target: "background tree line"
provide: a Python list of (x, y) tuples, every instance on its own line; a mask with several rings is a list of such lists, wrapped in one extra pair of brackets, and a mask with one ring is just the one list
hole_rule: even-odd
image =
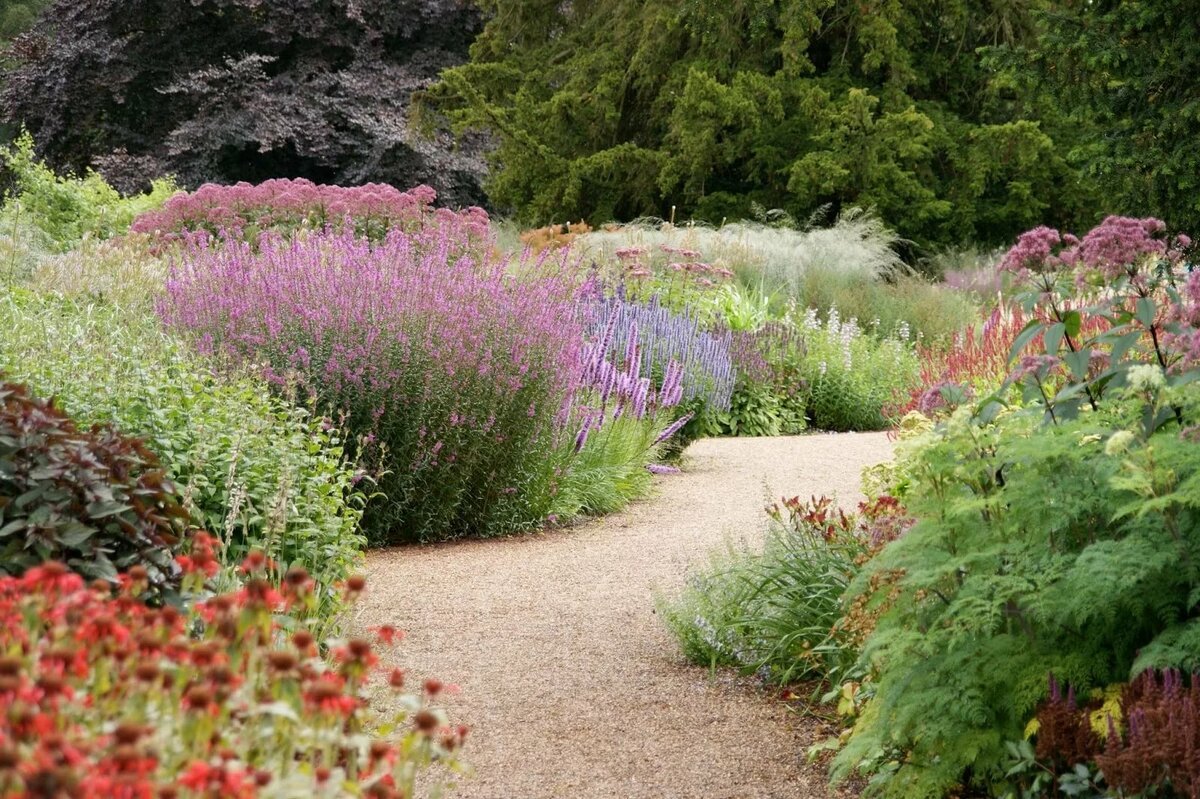
[(1200, 200), (1195, 188), (1200, 156), (1200, 27), (1186, 0), (669, 0), (653, 4), (629, 0), (404, 0), (51, 0), (33, 22), (40, 1), (5, 4), (3, 36), (25, 29), (7, 47), (0, 116), (9, 130), (27, 126), (52, 166), (79, 171), (94, 167), (128, 190), (166, 171), (188, 184), (288, 175), (343, 182), (432, 183), (454, 203), (483, 201), (530, 224), (586, 219), (592, 223), (667, 213), (714, 222), (751, 216), (758, 207), (780, 208), (799, 218), (848, 206), (870, 206), (919, 250), (962, 243), (998, 243), (1037, 223), (1080, 228), (1109, 212), (1159, 215), (1178, 228), (1200, 229)]

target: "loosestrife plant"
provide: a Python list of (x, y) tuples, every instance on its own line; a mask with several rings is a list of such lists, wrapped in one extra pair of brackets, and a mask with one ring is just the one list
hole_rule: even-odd
[(451, 230), (410, 234), (396, 229), (376, 244), (347, 232), (317, 234), (288, 241), (264, 240), (257, 246), (230, 240), (220, 247), (194, 246), (176, 264), (159, 310), (169, 326), (187, 333), (204, 349), (242, 362), (262, 365), (269, 379), (282, 386), (297, 380), (329, 413), (341, 416), (360, 442), (360, 454), (374, 461), (383, 498), (368, 505), (362, 524), (375, 544), (509, 532), (540, 523), (550, 508), (553, 454), (578, 382), (583, 330), (574, 308), (574, 286), (525, 263), (523, 271), (543, 276), (517, 281), (504, 262), (458, 253), (469, 244)]

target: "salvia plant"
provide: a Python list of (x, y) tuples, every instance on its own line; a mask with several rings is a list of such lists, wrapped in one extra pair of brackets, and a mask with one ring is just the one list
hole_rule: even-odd
[(730, 351), (732, 339), (729, 332), (708, 332), (697, 318), (685, 312), (674, 312), (653, 298), (643, 304), (618, 295), (614, 297), (597, 297), (584, 303), (583, 312), (593, 337), (608, 340), (605, 352), (620, 355), (636, 350), (640, 355), (641, 377), (648, 378), (656, 387), (664, 384), (672, 363), (676, 365), (679, 396), (677, 402), (695, 403), (717, 410), (727, 410), (736, 379)]
[(359, 438), (359, 452), (377, 467), (379, 498), (367, 507), (363, 527), (374, 544), (502, 533), (537, 524), (548, 511), (553, 473), (549, 465), (578, 383), (583, 330), (574, 306), (574, 286), (523, 263), (516, 268), (544, 275), (516, 281), (505, 262), (464, 254), (466, 232), (442, 229), (434, 235), (396, 230), (374, 243), (351, 232), (315, 234), (287, 241), (264, 239), (256, 246), (233, 239), (218, 247), (192, 246), (176, 263), (159, 311), (169, 326), (189, 334), (201, 348), (243, 363), (260, 365), (269, 379), (284, 387), (295, 380)]

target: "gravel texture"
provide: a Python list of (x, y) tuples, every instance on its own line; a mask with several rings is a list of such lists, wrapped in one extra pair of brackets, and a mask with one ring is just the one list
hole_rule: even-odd
[(452, 796), (488, 799), (548, 799), (552, 797), (619, 797), (623, 799), (772, 799), (829, 797), (822, 768), (804, 765), (804, 751), (819, 735), (813, 723), (732, 679), (686, 663), (655, 612), (655, 596), (677, 592), (691, 564), (702, 564), (708, 552), (732, 538), (751, 540), (763, 530), (767, 498), (834, 494), (848, 507), (857, 502), (862, 467), (891, 459), (892, 447), (884, 433), (703, 440), (688, 449), (685, 474), (656, 478), (657, 494), (621, 513), (568, 529), (523, 537), (378, 551), (368, 558), (368, 590), (356, 622), (363, 627), (391, 622), (409, 634), (391, 658), (417, 675), (435, 676), (460, 685), (463, 692), (442, 702), (455, 719), (473, 728), (464, 755), (476, 773), (460, 781)]

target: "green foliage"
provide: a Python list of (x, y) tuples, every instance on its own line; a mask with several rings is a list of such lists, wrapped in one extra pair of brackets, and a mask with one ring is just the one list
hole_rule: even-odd
[(1076, 126), (1096, 133), (1081, 138), (1070, 158), (1103, 187), (1106, 212), (1149, 213), (1162, 218), (1175, 229), (1200, 230), (1200, 153), (1193, 144), (1200, 134), (1200, 99), (1196, 96), (1200, 73), (1200, 23), (1190, 0), (1141, 0), (1137, 2), (1062, 0), (1051, 5), (1042, 16), (1044, 34), (1021, 51), (1020, 63), (1031, 71), (1043, 90), (1050, 89)]
[(0, 213), (11, 224), (22, 222), (33, 226), (43, 237), (45, 248), (55, 252), (65, 252), (78, 244), (85, 236), (106, 239), (125, 233), (138, 215), (161, 205), (177, 190), (171, 178), (154, 180), (150, 193), (123, 197), (97, 173), (89, 172), (83, 177), (57, 175), (35, 155), (33, 138), (27, 133), (22, 133), (13, 146), (0, 150), (0, 157), (14, 178), (15, 193), (9, 197)]
[(658, 449), (655, 440), (663, 426), (659, 421), (660, 415), (651, 414), (641, 420), (627, 414), (617, 419), (608, 421), (599, 431), (589, 437), (578, 453), (571, 452), (574, 442), (568, 440), (559, 456), (562, 464), (557, 471), (559, 475), (550, 514), (563, 522), (582, 515), (602, 515), (623, 509), (630, 501), (645, 496), (650, 490), (652, 477), (646, 465), (654, 460)]
[(903, 329), (882, 338), (867, 334), (853, 318), (843, 321), (835, 308), (823, 325), (811, 310), (803, 323), (806, 349), (800, 373), (808, 388), (808, 416), (811, 426), (818, 429), (836, 431), (884, 429), (891, 424), (884, 414), (898, 397), (907, 396), (919, 379), (919, 363), (907, 331)]
[[(1019, 362), (1002, 391), (973, 408), (960, 408), (909, 451), (895, 474), (916, 524), (906, 536), (883, 551), (855, 585), (858, 601), (878, 607), (883, 615), (864, 649), (863, 664), (874, 672), (875, 692), (835, 764), (835, 776), (877, 769), (881, 792), (894, 797), (941, 797), (952, 790), (997, 788), (1004, 782), (1010, 743), (1019, 739), (1046, 691), (1048, 673), (1084, 692), (1127, 679), (1150, 667), (1200, 667), (1200, 642), (1194, 616), (1200, 589), (1200, 455), (1196, 445), (1200, 405), (1195, 383), (1200, 374), (1200, 274), (1180, 280), (1178, 242), (1159, 239), (1161, 222), (1110, 218), (1079, 242), (1042, 227), (1023, 236), (1004, 263), (1029, 285), (1023, 302), (1032, 319), (1011, 347)], [(1019, 392), (1023, 399), (1015, 408), (1002, 403)], [(1042, 355), (1022, 355), (1035, 342)]]
[(731, 399), (731, 406), (728, 411), (708, 412), (699, 419), (700, 428), (708, 435), (752, 436), (768, 436), (791, 435), (803, 432), (807, 427), (805, 415), (808, 397), (801, 380), (789, 386), (740, 379)]
[(1043, 3), (894, 0), (867, 4), (845, 0), (802, 0), (782, 5), (758, 0), (734, 4), (687, 0), (648, 4), (617, 0), (584, 6), (509, 0), (483, 2), (490, 19), (471, 51), (471, 63), (445, 71), (430, 100), (461, 127), (487, 130), (498, 138), (488, 189), (494, 203), (513, 208), (526, 223), (583, 218), (591, 222), (665, 215), (676, 205), (682, 216), (711, 221), (750, 218), (755, 206), (778, 208), (802, 219), (824, 204), (875, 208), (887, 223), (918, 245), (1002, 239), (1050, 214), (1070, 218), (1078, 201), (1067, 162), (1046, 132), (994, 86), (976, 48), (1001, 43), (1025, 43), (1033, 37), (1032, 12)]
[(784, 686), (807, 678), (837, 682), (855, 674), (865, 615), (845, 607), (844, 592), (873, 552), (903, 533), (909, 523), (898, 503), (891, 496), (861, 505), (859, 514), (845, 514), (827, 496), (807, 502), (792, 497), (770, 507), (772, 522), (762, 546), (730, 546), (727, 551), (715, 553), (707, 569), (691, 576), (682, 595), (675, 602), (663, 605), (663, 615), (689, 658), (703, 664), (735, 666)]
[(0, 344), (0, 368), (42, 394), (56, 396), (73, 416), (87, 423), (114, 423), (121, 431), (141, 437), (158, 456), (197, 522), (224, 542), (222, 555), (228, 565), (237, 565), (251, 548), (261, 548), (285, 570), (292, 565), (305, 566), (319, 583), (322, 601), (335, 602), (335, 585), (358, 567), (364, 542), (357, 529), (363, 499), (354, 486), (356, 472), (344, 461), (341, 436), (308, 413), (274, 397), (263, 383), (247, 378), (220, 378), (184, 345), (164, 336), (152, 314), (128, 315), (106, 306), (14, 293), (0, 296), (0, 325), (7, 332)]
[(20, 384), (0, 382), (0, 575), (16, 576), (49, 560), (60, 561), (83, 576), (117, 582), (118, 573), (137, 565), (144, 567), (149, 584), (158, 591), (178, 589), (180, 573), (172, 553), (190, 520), (154, 455), (140, 441), (122, 435), (109, 426), (81, 429), (53, 403), (35, 398)]

